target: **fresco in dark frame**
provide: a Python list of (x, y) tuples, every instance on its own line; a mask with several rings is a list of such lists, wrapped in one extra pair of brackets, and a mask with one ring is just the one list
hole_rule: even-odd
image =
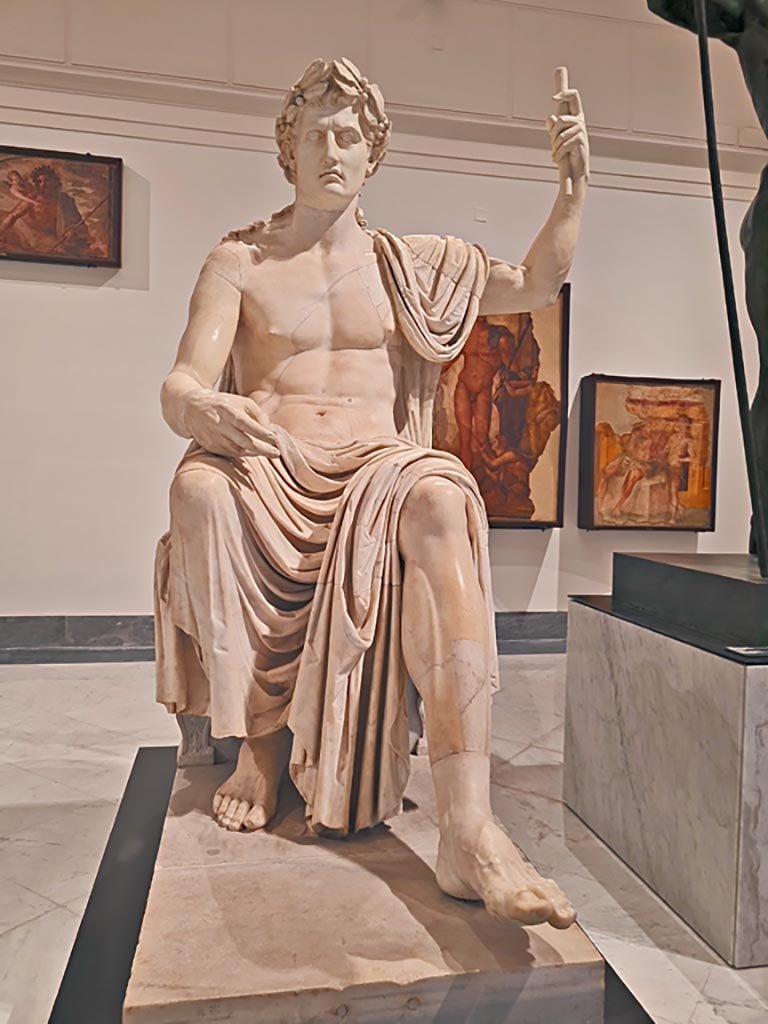
[(588, 529), (652, 529), (706, 531), (714, 530), (720, 387), (718, 380), (681, 380), (593, 375), (582, 380), (580, 445), (579, 526)]
[(121, 221), (122, 161), (118, 158), (44, 150), (0, 146), (0, 259), (93, 266), (116, 267), (121, 266)]
[(565, 450), (567, 422), (567, 380), (570, 285), (565, 285), (556, 303), (544, 309), (510, 314), (479, 317), (461, 354), (442, 369), (435, 402), (433, 445), (458, 456), (477, 479), (491, 526), (541, 528), (562, 526)]

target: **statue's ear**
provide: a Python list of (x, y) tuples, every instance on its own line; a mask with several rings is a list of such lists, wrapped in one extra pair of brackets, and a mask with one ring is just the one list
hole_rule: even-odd
[(380, 164), (380, 159), (374, 160), (369, 159), (368, 164), (366, 170), (366, 179), (370, 178), (377, 171)]

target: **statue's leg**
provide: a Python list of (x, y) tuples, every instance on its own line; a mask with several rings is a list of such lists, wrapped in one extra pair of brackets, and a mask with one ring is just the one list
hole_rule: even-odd
[[(176, 585), (185, 587), (179, 599), (191, 624), (197, 624), (197, 633), (222, 660), (209, 680), (211, 706), (217, 705), (226, 721), (242, 720), (243, 724), (235, 733), (243, 738), (234, 772), (216, 791), (212, 810), (219, 825), (230, 830), (256, 830), (266, 825), (276, 811), (278, 790), (290, 756), (291, 737), (288, 728), (274, 729), (265, 718), (261, 724), (257, 715), (249, 714), (246, 719), (242, 709), (253, 705), (260, 694), (253, 692), (253, 649), (243, 615), (243, 567), (245, 563), (243, 529), (232, 488), (226, 475), (203, 464), (176, 474), (170, 493), (172, 559), (176, 559)], [(260, 735), (248, 735), (249, 730)]]
[(437, 799), (441, 837), (436, 880), (444, 891), (457, 898), (482, 899), (493, 916), (533, 924), (548, 921), (556, 927), (568, 927), (576, 916), (566, 897), (552, 880), (542, 878), (494, 821), (490, 803), (490, 650), (485, 604), (477, 578), (468, 532), (465, 499), (461, 490), (451, 482), (434, 476), (417, 482), (406, 499), (399, 527), (398, 541), (405, 568), (403, 585), (402, 638), (406, 667), (424, 701), (428, 747)]

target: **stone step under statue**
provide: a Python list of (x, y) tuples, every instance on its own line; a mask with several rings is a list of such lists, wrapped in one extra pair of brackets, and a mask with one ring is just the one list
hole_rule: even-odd
[(481, 904), (455, 900), (441, 892), (434, 880), (438, 841), (437, 815), (427, 756), (414, 757), (403, 812), (386, 824), (347, 840), (321, 839), (309, 833), (300, 799), (289, 784), (284, 787), (276, 822), (257, 836), (222, 830), (210, 816), (210, 801), (229, 769), (225, 765), (178, 770), (124, 1006), (124, 1024), (191, 1024), (198, 1021), (234, 1024), (303, 1024), (308, 1021), (413, 1022), (520, 1024), (599, 1024), (603, 1021), (604, 961), (577, 925), (563, 931), (544, 925), (519, 927), (491, 918)]

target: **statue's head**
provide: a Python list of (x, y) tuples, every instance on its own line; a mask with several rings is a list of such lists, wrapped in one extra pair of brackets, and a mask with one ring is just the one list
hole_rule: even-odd
[(312, 62), (288, 94), (276, 123), (276, 138), (278, 146), (278, 160), (289, 182), (296, 186), (297, 196), (320, 208), (333, 209), (346, 204), (358, 194), (365, 180), (375, 172), (384, 156), (391, 132), (391, 123), (384, 110), (383, 97), (378, 87), (365, 79), (351, 62), (345, 59), (327, 61), (319, 59)]

